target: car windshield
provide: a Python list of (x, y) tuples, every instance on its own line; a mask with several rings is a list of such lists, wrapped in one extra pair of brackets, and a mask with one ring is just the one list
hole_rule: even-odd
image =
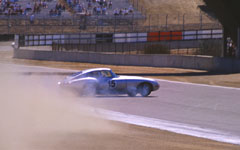
[(112, 78), (118, 76), (116, 74), (111, 71), (106, 70), (102, 70), (104, 71), (101, 71), (101, 76), (105, 78)]
[(118, 75), (111, 71), (112, 77), (115, 77), (113, 78), (118, 77)]

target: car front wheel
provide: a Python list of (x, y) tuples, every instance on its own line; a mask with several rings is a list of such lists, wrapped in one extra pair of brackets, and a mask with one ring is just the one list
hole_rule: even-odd
[(142, 84), (139, 88), (139, 93), (140, 93), (142, 97), (146, 97), (151, 94), (152, 89), (151, 91), (151, 85), (150, 85), (146, 83)]

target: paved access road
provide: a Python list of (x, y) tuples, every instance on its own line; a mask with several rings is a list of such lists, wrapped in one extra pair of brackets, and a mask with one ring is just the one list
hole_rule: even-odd
[[(207, 130), (210, 129), (211, 134), (206, 136), (203, 135), (207, 132), (201, 132), (202, 135), (196, 134), (189, 134), (193, 135), (236, 144), (240, 144), (240, 89), (210, 86), (175, 82), (159, 80), (160, 86), (160, 90), (152, 93), (149, 97), (145, 98), (139, 97), (117, 96), (98, 96), (95, 98), (76, 98), (98, 109), (110, 111), (106, 114), (113, 112), (111, 115), (115, 113), (121, 113), (120, 116), (115, 115), (115, 120), (121, 121), (120, 117), (124, 117), (130, 121), (123, 121), (126, 122), (130, 122), (139, 125), (144, 125), (138, 123), (139, 121), (139, 117), (144, 117), (141, 121), (145, 123), (155, 122), (163, 122), (167, 121), (168, 126), (174, 127), (178, 123), (178, 127), (169, 131), (174, 131), (191, 128), (195, 131)], [(64, 70), (59, 70), (40, 67), (33, 67), (17, 66), (19, 73), (24, 67), (24, 72), (61, 72)], [(224, 135), (220, 138), (211, 138), (214, 136), (219, 136)], [(51, 78), (54, 78), (54, 75), (47, 79), (52, 82)], [(138, 120), (134, 122), (134, 118), (130, 117), (135, 116)], [(188, 134), (188, 130), (180, 133)], [(150, 120), (145, 119), (150, 117)]]

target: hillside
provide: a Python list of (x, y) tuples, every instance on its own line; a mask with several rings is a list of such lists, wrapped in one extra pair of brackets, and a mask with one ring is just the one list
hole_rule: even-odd
[[(183, 29), (189, 29), (210, 28), (219, 27), (217, 20), (213, 18), (209, 12), (203, 11), (200, 8), (206, 4), (201, 0), (137, 0), (129, 0), (133, 3), (134, 7), (139, 7), (137, 8), (144, 11), (142, 11), (147, 17), (147, 19), (145, 23), (146, 26), (155, 26), (156, 30), (160, 29), (162, 30), (164, 29), (166, 24), (168, 24), (168, 29), (178, 30), (182, 29), (183, 24), (187, 26)], [(175, 26), (178, 25), (178, 27)]]
[[(186, 13), (187, 14), (191, 14), (196, 15), (200, 13), (200, 9), (198, 7), (199, 5), (203, 5), (204, 4), (202, 0), (139, 0), (139, 4), (141, 4), (146, 9), (147, 13), (152, 14), (170, 14), (168, 15), (182, 14)], [(136, 0), (135, 0), (135, 4), (136, 4)]]

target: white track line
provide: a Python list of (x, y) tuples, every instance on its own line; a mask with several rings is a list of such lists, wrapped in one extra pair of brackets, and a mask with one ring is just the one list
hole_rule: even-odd
[(107, 119), (121, 122), (135, 125), (147, 127), (164, 130), (180, 134), (188, 135), (212, 140), (222, 142), (240, 145), (240, 137), (212, 129), (201, 128), (196, 126), (185, 124), (169, 121), (152, 118), (145, 117), (127, 114), (119, 112), (117, 112), (101, 109), (94, 109), (94, 112), (101, 115), (103, 118)]

